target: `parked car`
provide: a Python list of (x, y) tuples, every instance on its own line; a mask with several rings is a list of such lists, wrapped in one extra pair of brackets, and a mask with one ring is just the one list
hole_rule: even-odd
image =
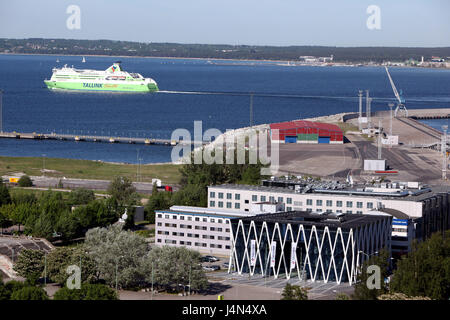
[(208, 255), (203, 258), (208, 259), (207, 261), (210, 262), (215, 262), (219, 261), (219, 258), (218, 258), (214, 256), (212, 256)]
[(220, 266), (216, 265), (211, 265), (213, 266), (203, 266), (203, 269), (207, 271), (215, 271), (220, 270)]
[(229, 267), (229, 263), (227, 262), (225, 262), (225, 264), (224, 262), (222, 266), (226, 269), (230, 268)]

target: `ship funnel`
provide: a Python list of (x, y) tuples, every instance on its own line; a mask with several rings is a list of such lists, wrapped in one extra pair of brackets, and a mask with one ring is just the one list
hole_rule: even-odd
[(115, 62), (114, 61), (113, 65), (109, 67), (106, 71), (106, 72), (110, 72), (112, 73), (120, 71), (122, 71), (121, 66), (120, 67), (121, 62), (119, 61)]

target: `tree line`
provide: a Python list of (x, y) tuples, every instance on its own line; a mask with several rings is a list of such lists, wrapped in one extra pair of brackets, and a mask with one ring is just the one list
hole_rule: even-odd
[(10, 53), (95, 55), (160, 57), (193, 58), (207, 58), (263, 60), (296, 60), (301, 56), (334, 56), (334, 61), (341, 62), (363, 62), (404, 61), (410, 59), (420, 60), (423, 55), (427, 60), (433, 56), (450, 57), (450, 47), (427, 48), (403, 47), (344, 47), (322, 46), (261, 46), (214, 44), (189, 44), (167, 43), (148, 43), (124, 41), (104, 40), (51, 39), (35, 38), (27, 39), (0, 39), (0, 52)]

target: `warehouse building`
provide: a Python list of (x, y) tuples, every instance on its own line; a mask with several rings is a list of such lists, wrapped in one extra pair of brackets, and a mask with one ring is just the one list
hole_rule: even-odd
[(319, 143), (332, 144), (343, 144), (343, 132), (337, 125), (324, 123), (298, 120), (287, 122), (270, 124), (270, 135), (272, 143), (310, 143), (315, 144)]
[(229, 272), (235, 270), (238, 274), (247, 273), (251, 276), (273, 277), (275, 280), (279, 277), (291, 278), (296, 277), (300, 280), (305, 280), (343, 283), (341, 282), (355, 283), (359, 268), (368, 256), (375, 254), (381, 250), (390, 248), (391, 216), (357, 214), (351, 215), (325, 215), (301, 211), (292, 212), (278, 213), (239, 218), (231, 220), (232, 238), (232, 250), (230, 260)]
[(292, 185), (293, 182), (287, 181), (287, 187), (236, 185), (227, 185), (209, 186), (208, 191), (208, 207), (213, 208), (227, 207), (229, 210), (249, 212), (253, 203), (262, 202), (284, 203), (287, 211), (304, 211), (325, 214), (341, 213), (350, 214), (367, 214), (374, 211), (380, 214), (386, 213), (394, 218), (395, 225), (392, 226), (392, 235), (396, 241), (392, 248), (393, 255), (399, 255), (410, 251), (412, 239), (425, 239), (435, 232), (450, 229), (450, 189), (443, 186), (432, 188), (418, 184), (415, 188), (404, 184), (397, 183), (389, 184), (352, 186), (354, 185), (326, 183), (321, 182)]

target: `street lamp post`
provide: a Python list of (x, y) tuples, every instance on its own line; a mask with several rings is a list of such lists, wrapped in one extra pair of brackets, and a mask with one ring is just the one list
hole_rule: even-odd
[(42, 154), (43, 160), (43, 176), (45, 176), (45, 158), (46, 154)]

